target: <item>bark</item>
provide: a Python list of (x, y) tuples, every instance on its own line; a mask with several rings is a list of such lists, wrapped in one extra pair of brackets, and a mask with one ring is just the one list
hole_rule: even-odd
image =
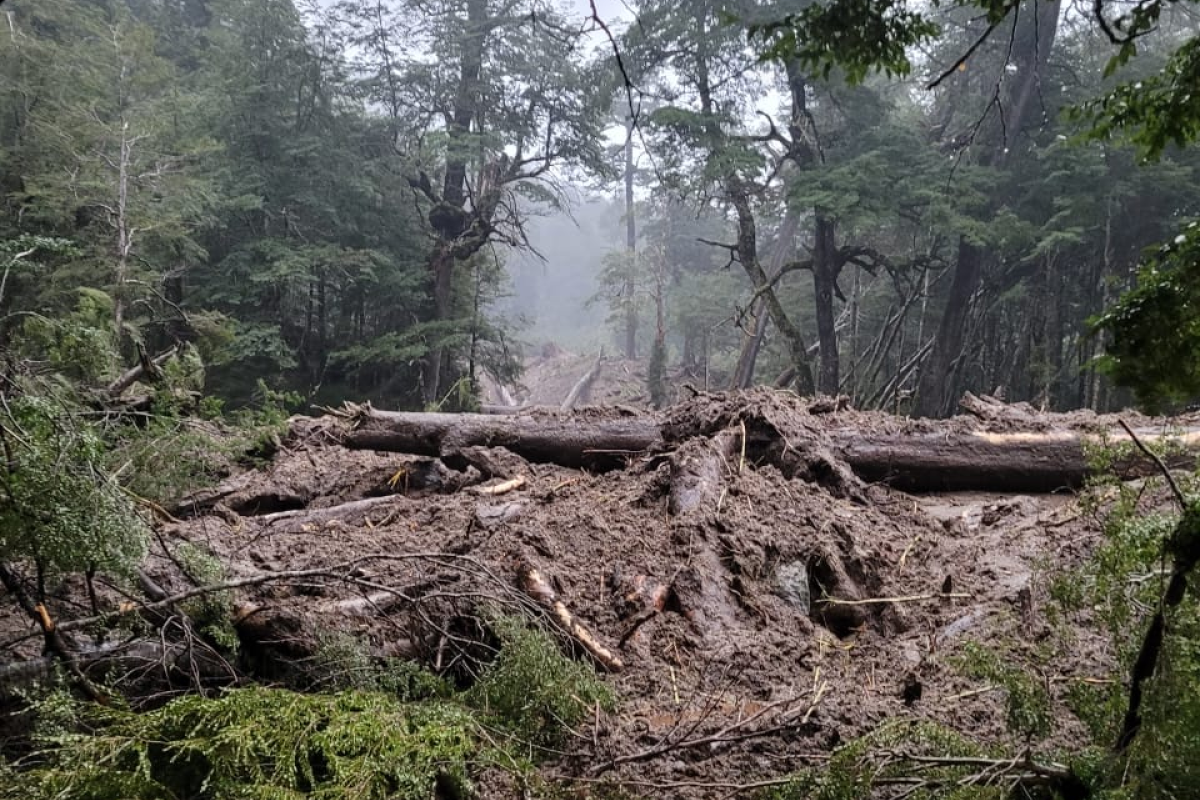
[[(759, 299), (754, 306), (755, 329), (752, 335), (745, 340), (731, 383), (732, 389), (746, 389), (752, 385), (756, 362), (770, 320), (765, 299)], [(795, 210), (789, 207), (780, 226), (768, 263), (769, 281), (776, 282), (789, 254), (795, 250), (795, 236), (798, 223), (798, 215)], [(796, 370), (792, 367), (792, 377)]]
[(372, 409), (360, 413), (356, 428), (344, 435), (343, 444), (352, 448), (440, 456), (452, 465), (460, 463), (462, 449), (474, 446), (504, 447), (530, 461), (596, 469), (609, 469), (624, 466), (628, 458), (639, 454), (658, 441), (658, 425), (651, 420), (643, 418), (586, 421), (576, 416), (545, 417), (377, 411)]
[(982, 273), (982, 250), (964, 238), (959, 243), (958, 256), (949, 294), (929, 361), (921, 371), (915, 412), (917, 416), (940, 417), (948, 413), (956, 376), (954, 370), (963, 348), (963, 335), (972, 298), (979, 285)]
[(626, 118), (626, 139), (624, 149), (624, 175), (626, 230), (626, 249), (629, 259), (629, 269), (623, 289), (623, 295), (627, 304), (626, 310), (624, 352), (626, 360), (635, 360), (637, 356), (637, 334), (639, 322), (634, 294), (636, 289), (634, 281), (634, 262), (636, 243), (636, 225), (634, 199), (634, 170), (633, 147), (634, 120), (631, 112)]
[[(911, 492), (982, 490), (1010, 492), (1049, 492), (1080, 487), (1090, 472), (1085, 449), (1105, 443), (1127, 442), (1129, 437), (1118, 429), (1103, 435), (1070, 430), (1030, 430), (999, 433), (964, 429), (932, 433), (883, 433), (866, 430), (834, 428), (826, 430), (828, 454), (846, 464), (861, 480), (884, 483)], [(657, 421), (644, 417), (592, 421), (578, 416), (542, 417), (393, 412), (370, 410), (361, 413), (357, 427), (342, 436), (345, 447), (438, 456), (452, 465), (462, 460), (461, 449), (482, 445), (507, 448), (530, 461), (596, 469), (622, 468), (630, 458), (664, 446)], [(748, 463), (771, 462), (790, 476), (812, 478), (800, 457), (780, 439), (772, 450), (769, 431), (750, 436)], [(1156, 430), (1137, 431), (1145, 441), (1172, 439), (1181, 447), (1170, 463), (1174, 467), (1189, 467), (1200, 450), (1200, 430), (1166, 438)], [(1116, 473), (1126, 479), (1152, 474), (1155, 465), (1136, 454), (1115, 465)]]
[[(448, 127), (448, 155), (440, 200), (430, 212), (430, 222), (438, 237), (428, 262), (434, 297), (434, 319), (438, 321), (450, 320), (452, 310), (452, 280), (455, 263), (462, 257), (457, 252), (456, 241), (466, 232), (468, 221), (472, 227), (487, 224), (491, 219), (485, 208), (476, 207), (470, 212), (466, 211), (468, 200), (466, 185), (469, 149), (466, 144), (472, 122), (479, 112), (479, 97), (485, 40), (490, 30), (486, 0), (467, 0), (467, 29), (462, 39), (458, 80), (450, 123)], [(424, 364), (423, 377), (423, 394), (426, 402), (432, 404), (438, 401), (447, 354), (444, 346), (438, 341), (431, 347)]]
[(818, 392), (827, 395), (837, 395), (839, 391), (839, 358), (833, 300), (838, 271), (838, 258), (834, 238), (834, 222), (828, 217), (819, 214), (816, 218), (815, 239), (815, 256), (813, 266), (814, 294), (820, 358)]
[[(802, 333), (789, 316), (769, 281), (758, 254), (757, 225), (751, 202), (754, 192), (753, 183), (744, 179), (735, 169), (727, 169), (722, 177), (726, 198), (736, 212), (737, 224), (737, 243), (734, 251), (756, 290), (761, 291), (764, 303), (772, 321), (785, 341), (792, 364), (796, 370), (796, 384), (800, 394), (814, 394), (815, 385)], [(728, 145), (728, 138), (717, 123), (708, 61), (706, 8), (697, 8), (698, 46), (696, 57), (696, 85), (712, 157), (718, 157)]]

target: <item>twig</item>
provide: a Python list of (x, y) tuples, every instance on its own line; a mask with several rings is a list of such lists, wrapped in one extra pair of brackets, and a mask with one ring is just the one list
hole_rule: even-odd
[(1186, 498), (1161, 458), (1147, 447), (1123, 419), (1118, 419), (1118, 422), (1141, 452), (1153, 461), (1159, 469), (1170, 487), (1181, 510), (1186, 510), (1187, 506)]
[(916, 595), (889, 597), (872, 598), (857, 600), (847, 600), (832, 598), (819, 599), (815, 602), (832, 605), (851, 606), (890, 603), (898, 603), (913, 602), (932, 599), (955, 599), (972, 597), (967, 593), (935, 593)]
[(480, 495), (498, 496), (515, 490), (524, 487), (528, 481), (524, 475), (519, 475), (511, 479), (495, 485), (486, 487), (478, 487), (474, 490)]

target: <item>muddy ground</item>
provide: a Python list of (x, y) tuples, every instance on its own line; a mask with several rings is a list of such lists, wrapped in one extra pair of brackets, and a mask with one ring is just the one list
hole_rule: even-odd
[[(338, 419), (303, 420), (270, 463), (194, 495), (157, 524), (158, 543), (176, 554), (184, 541), (216, 553), (230, 579), (275, 575), (234, 595), (245, 657), (276, 665), (278, 681), (296, 679), (278, 664), (306, 662), (324, 636), (350, 633), (378, 654), (417, 658), (464, 682), (483, 657), (473, 615), (483, 605), (536, 614), (540, 606), (522, 590), (519, 577), (535, 567), (582, 626), (615, 658), (605, 678), (620, 699), (614, 713), (599, 712), (542, 771), (550, 779), (617, 782), (642, 796), (720, 797), (826, 757), (837, 746), (891, 718), (931, 719), (982, 741), (1020, 746), (1006, 730), (1003, 691), (965, 676), (954, 660), (968, 641), (990, 645), (1007, 658), (1035, 660), (1057, 700), (1050, 750), (1082, 742), (1084, 729), (1060, 700), (1073, 680), (1104, 676), (1113, 667), (1105, 638), (1082, 613), (1064, 621), (1076, 631), (1070, 649), (1062, 647), (1047, 609), (1049, 580), (1089, 558), (1099, 539), (1098, 525), (1069, 492), (1026, 496), (988, 494), (914, 495), (860, 482), (851, 488), (819, 471), (789, 480), (776, 465), (713, 442), (751, 417), (767, 419), (789, 446), (818, 450), (824, 428), (882, 431), (1104, 424), (1089, 415), (1047, 417), (1027, 409), (943, 422), (914, 422), (829, 406), (811, 414), (811, 404), (788, 393), (759, 391), (744, 395), (704, 395), (662, 412), (666, 442), (657, 451), (629, 455), (624, 468), (598, 474), (526, 461), (498, 447), (485, 454), (488, 468), (451, 468), (437, 458), (344, 449), (337, 443)], [(189, 587), (179, 565), (157, 544), (145, 571), (168, 594)], [(0, 631), (5, 642), (31, 625), (4, 603)], [(520, 475), (525, 485), (498, 497), (480, 491)], [(36, 638), (9, 649), (7, 658), (37, 658)], [(63, 618), (83, 613), (65, 603), (51, 612)]]

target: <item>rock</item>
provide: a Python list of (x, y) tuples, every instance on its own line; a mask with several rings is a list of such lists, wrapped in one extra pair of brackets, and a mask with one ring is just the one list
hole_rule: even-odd
[(780, 565), (776, 570), (776, 593), (784, 600), (790, 604), (796, 606), (806, 617), (811, 611), (811, 599), (809, 586), (807, 565), (803, 562), (798, 561)]

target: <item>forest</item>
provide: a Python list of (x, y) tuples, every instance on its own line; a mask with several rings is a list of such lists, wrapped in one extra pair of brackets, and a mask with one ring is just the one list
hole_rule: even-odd
[(1200, 70), (1200, 10), (1192, 0), (574, 0), (0, 0), (0, 798), (711, 798), (1132, 800), (1200, 797), (1200, 604), (1190, 580), (1200, 556)]

